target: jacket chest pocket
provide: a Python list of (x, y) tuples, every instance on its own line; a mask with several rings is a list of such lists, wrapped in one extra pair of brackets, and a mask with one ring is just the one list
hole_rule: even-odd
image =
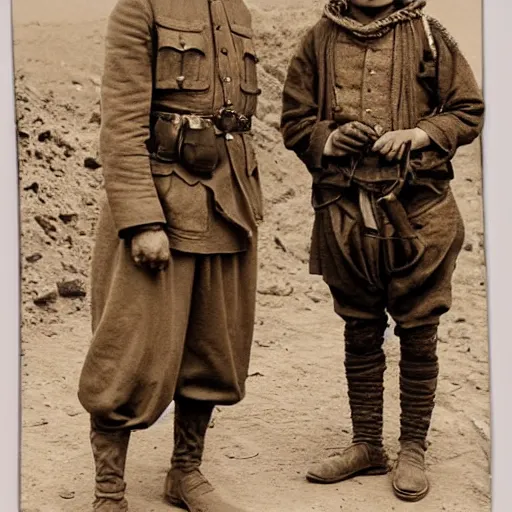
[(261, 94), (261, 90), (258, 86), (257, 67), (259, 60), (256, 54), (253, 38), (252, 30), (248, 27), (231, 23), (231, 29), (234, 42), (237, 52), (241, 59), (240, 70), (240, 87), (246, 98), (246, 107), (245, 111), (246, 115), (252, 115), (255, 113), (257, 104), (257, 96)]
[(204, 31), (204, 24), (187, 22), (160, 17), (157, 21), (157, 46), (155, 84), (156, 88), (166, 90), (201, 91), (206, 91), (210, 88), (208, 54)]

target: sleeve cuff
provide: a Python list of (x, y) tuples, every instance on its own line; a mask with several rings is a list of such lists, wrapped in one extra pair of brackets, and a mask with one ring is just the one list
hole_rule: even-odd
[(337, 124), (332, 121), (321, 121), (316, 123), (311, 133), (309, 145), (304, 155), (308, 166), (311, 169), (319, 169), (323, 168), (324, 151), (326, 143), (330, 135), (336, 128)]
[(137, 226), (126, 228), (119, 233), (120, 238), (125, 239), (131, 239), (136, 235), (142, 232), (147, 231), (159, 231), (165, 228), (165, 224), (161, 223), (151, 223), (149, 224), (145, 224)]
[(448, 154), (452, 153), (451, 145), (449, 137), (446, 134), (433, 120), (425, 119), (417, 123), (417, 127), (425, 131), (430, 138), (433, 143), (444, 152)]

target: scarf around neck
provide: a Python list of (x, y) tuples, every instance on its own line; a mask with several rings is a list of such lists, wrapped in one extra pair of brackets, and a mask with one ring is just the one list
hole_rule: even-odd
[(416, 19), (421, 18), (423, 14), (422, 10), (426, 4), (426, 0), (413, 0), (398, 10), (381, 19), (376, 20), (364, 25), (358, 21), (347, 16), (348, 4), (348, 0), (330, 0), (324, 9), (324, 16), (354, 35), (354, 36), (365, 39), (379, 38), (391, 31), (396, 25)]
[[(324, 16), (341, 29), (351, 34), (357, 39), (370, 41), (381, 37), (392, 32), (393, 42), (393, 53), (390, 71), (392, 75), (391, 94), (390, 102), (392, 110), (392, 129), (396, 130), (413, 128), (418, 121), (418, 110), (415, 84), (423, 57), (421, 50), (424, 17), (423, 8), (426, 4), (426, 0), (413, 0), (399, 9), (381, 19), (376, 20), (364, 25), (360, 22), (348, 17), (348, 0), (330, 0), (324, 10)], [(327, 61), (334, 63), (334, 47), (336, 43), (336, 36), (334, 31), (327, 46)]]

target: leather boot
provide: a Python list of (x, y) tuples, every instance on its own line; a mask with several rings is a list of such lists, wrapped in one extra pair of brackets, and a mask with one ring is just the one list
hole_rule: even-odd
[(402, 347), (402, 359), (400, 363), (401, 429), (400, 443), (401, 447), (393, 473), (393, 489), (397, 497), (405, 501), (415, 502), (421, 500), (428, 494), (430, 485), (427, 477), (425, 464), (426, 440), (435, 403), (435, 397), (439, 368), (436, 354), (437, 338), (437, 327), (429, 326), (412, 330), (399, 330)]
[(226, 502), (203, 475), (200, 470), (204, 448), (205, 437), (213, 410), (213, 404), (185, 399), (176, 399), (175, 404), (174, 441), (174, 449), (171, 461), (171, 468), (168, 473), (165, 484), (165, 497), (170, 504), (187, 510), (191, 512), (244, 512), (242, 509)]
[(340, 453), (334, 454), (328, 458), (310, 468), (306, 476), (307, 480), (314, 483), (324, 483), (326, 484), (339, 482), (357, 476), (381, 475), (388, 473), (388, 461), (385, 453), (382, 447), (377, 447), (367, 443), (354, 443)]
[(124, 481), (124, 474), (126, 458), (130, 435), (130, 431), (117, 431), (107, 432), (98, 430), (92, 427), (90, 433), (90, 439), (95, 465), (96, 472), (95, 483), (95, 499), (93, 505), (93, 510), (97, 512), (128, 512), (128, 504), (124, 496), (126, 485)]
[(426, 474), (425, 465), (425, 451), (422, 444), (411, 441), (401, 442), (401, 449), (394, 469), (392, 485), (395, 493), (401, 500), (414, 502), (422, 500), (428, 494), (429, 488), (429, 482)]
[(382, 445), (383, 413), (383, 377), (386, 366), (384, 353), (382, 349), (383, 336), (387, 323), (387, 319), (377, 322), (347, 322), (345, 331), (346, 347), (345, 365), (352, 422), (353, 434), (352, 445), (340, 453), (334, 454), (310, 468), (306, 476), (307, 480), (314, 483), (336, 483), (355, 476), (384, 474), (389, 471), (387, 456)]

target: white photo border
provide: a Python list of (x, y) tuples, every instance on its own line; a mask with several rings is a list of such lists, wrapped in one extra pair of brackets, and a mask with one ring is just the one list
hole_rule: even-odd
[(19, 383), (20, 367), (20, 301), (19, 228), (18, 183), (15, 106), (14, 97), (13, 70), (12, 28), (11, 17), (12, 7), (9, 0), (1, 0), (0, 5), (0, 59), (2, 71), (0, 75), (0, 159), (2, 165), (0, 192), (0, 230), (2, 243), (0, 245), (0, 322), (1, 329), (0, 346), (0, 400), (2, 415), (0, 442), (0, 482), (1, 510), (14, 511), (19, 510), (20, 478), (20, 387)]
[[(489, 299), (489, 323), (491, 348), (492, 468), (493, 512), (507, 512), (510, 505), (509, 488), (511, 473), (509, 462), (512, 458), (512, 437), (508, 427), (512, 421), (512, 381), (510, 370), (512, 362), (511, 296), (512, 288), (512, 248), (510, 222), (512, 218), (512, 172), (509, 153), (512, 118), (512, 32), (509, 26), (512, 15), (512, 2), (505, 0), (484, 0), (484, 90), (487, 112), (483, 138), (484, 206), (486, 251)], [(0, 440), (0, 493), (3, 510), (19, 511), (20, 433), (20, 370), (19, 225), (18, 184), (13, 72), (11, 2), (4, 0), (0, 2), (0, 58), (3, 72), (0, 76), (0, 160), (2, 164), (0, 195), (0, 217), (2, 241), (0, 253), (0, 323), (2, 330), (0, 345), (0, 400), (3, 417)]]

